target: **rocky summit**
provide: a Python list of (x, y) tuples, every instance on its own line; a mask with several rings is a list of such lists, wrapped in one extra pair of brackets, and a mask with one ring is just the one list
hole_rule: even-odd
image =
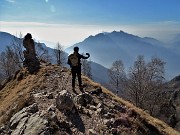
[(94, 82), (88, 78), (83, 76), (84, 90), (81, 92), (77, 86), (74, 92), (71, 87), (71, 74), (69, 69), (57, 66), (58, 65), (51, 65), (43, 64), (37, 73), (29, 74), (29, 71), (25, 68), (17, 72), (15, 76), (8, 80), (1, 86), (0, 93), (0, 134), (4, 135), (8, 134), (13, 135), (70, 135), (68, 134), (77, 135), (131, 135), (178, 135), (179, 133), (160, 120), (152, 117), (147, 113), (115, 95), (103, 87), (99, 84)]

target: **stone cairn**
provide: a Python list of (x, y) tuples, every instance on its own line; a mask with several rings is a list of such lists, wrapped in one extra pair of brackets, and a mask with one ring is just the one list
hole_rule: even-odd
[(29, 33), (28, 32), (23, 41), (23, 46), (24, 46), (26, 50), (23, 51), (25, 60), (23, 62), (23, 66), (28, 68), (29, 72), (32, 73), (36, 72), (38, 71), (40, 67), (40, 63), (37, 58), (36, 56), (35, 49), (34, 40), (32, 38), (31, 34)]

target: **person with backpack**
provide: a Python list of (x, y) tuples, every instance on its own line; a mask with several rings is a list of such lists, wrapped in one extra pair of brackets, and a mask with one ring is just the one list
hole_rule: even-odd
[(78, 78), (79, 87), (82, 92), (83, 86), (82, 87), (81, 73), (81, 59), (87, 59), (91, 56), (90, 55), (89, 53), (86, 53), (87, 56), (82, 56), (84, 55), (79, 54), (79, 47), (74, 47), (74, 53), (70, 54), (68, 57), (68, 64), (69, 64), (71, 68), (72, 78), (72, 90), (75, 91), (75, 86), (76, 74)]

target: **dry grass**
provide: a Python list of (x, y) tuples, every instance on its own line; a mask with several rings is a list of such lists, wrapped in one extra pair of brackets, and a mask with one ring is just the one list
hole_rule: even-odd
[(23, 72), (24, 75), (22, 80), (18, 81), (18, 79), (12, 80), (6, 84), (4, 88), (0, 91), (0, 125), (9, 120), (11, 116), (21, 109), (25, 106), (31, 104), (31, 103), (33, 99), (31, 99), (30, 92), (35, 88), (40, 86), (43, 81), (44, 76), (43, 78), (42, 73), (45, 71), (41, 71), (37, 74), (39, 75), (27, 75), (22, 69), (21, 73)]

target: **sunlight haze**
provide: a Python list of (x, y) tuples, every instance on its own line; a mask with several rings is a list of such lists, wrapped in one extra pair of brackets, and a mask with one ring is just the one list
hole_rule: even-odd
[[(126, 1), (122, 0), (98, 0), (75, 0), (77, 1), (71, 0), (26, 0), (28, 1), (20, 0), (0, 0), (0, 31), (8, 32), (14, 35), (21, 32), (24, 36), (27, 33), (31, 33), (34, 38), (39, 41), (47, 41), (55, 43), (60, 42), (63, 46), (67, 47), (82, 41), (86, 38), (91, 35), (95, 35), (101, 32), (111, 32), (115, 30), (118, 31), (122, 30), (129, 33), (139, 36), (145, 37), (147, 36), (155, 38), (165, 42), (170, 40), (175, 34), (180, 33), (180, 7), (180, 1), (176, 0), (167, 1), (161, 0), (156, 1), (156, 0), (147, 1), (141, 0), (137, 1), (127, 0)], [(49, 45), (47, 45), (47, 46), (54, 47)]]

